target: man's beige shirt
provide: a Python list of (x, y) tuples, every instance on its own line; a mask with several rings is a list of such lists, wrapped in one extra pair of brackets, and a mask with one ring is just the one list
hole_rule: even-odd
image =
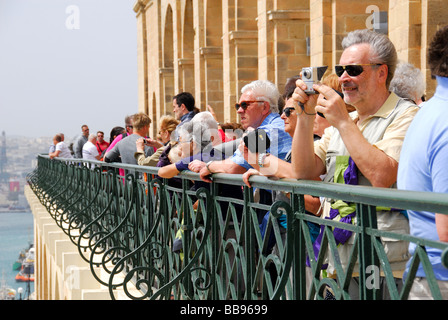
[[(376, 147), (398, 162), (404, 138), (407, 130), (415, 115), (420, 108), (416, 106), (414, 107), (410, 107), (394, 121), (393, 121), (385, 131), (383, 139), (371, 145)], [(361, 123), (358, 123), (358, 116), (356, 111), (352, 112), (350, 115), (362, 133), (367, 126), (367, 125), (376, 119), (387, 118), (394, 110), (400, 98), (395, 93), (391, 93), (386, 101), (383, 105), (374, 115), (370, 116)], [(337, 130), (333, 127), (329, 127), (325, 131), (321, 139), (315, 142), (314, 146), (315, 154), (322, 160), (324, 165), (326, 164), (326, 155), (331, 137), (334, 130)]]

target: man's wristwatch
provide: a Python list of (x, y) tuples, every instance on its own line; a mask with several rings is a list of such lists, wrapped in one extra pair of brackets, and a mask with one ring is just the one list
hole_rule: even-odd
[(260, 153), (258, 157), (258, 166), (260, 167), (264, 167), (264, 162), (266, 158), (266, 157), (270, 155), (270, 153)]
[(206, 167), (207, 169), (210, 173), (210, 174), (214, 173), (210, 170), (209, 165), (214, 161), (210, 161), (206, 163)]

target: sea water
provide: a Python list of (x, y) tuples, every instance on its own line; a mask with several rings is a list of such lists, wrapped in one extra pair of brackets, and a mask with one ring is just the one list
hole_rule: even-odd
[[(0, 212), (0, 279), (5, 282), (7, 286), (16, 290), (16, 299), (19, 299), (18, 290), (20, 286), (23, 290), (22, 298), (27, 298), (25, 295), (27, 291), (27, 282), (16, 282), (15, 278), (19, 271), (17, 270), (13, 270), (13, 265), (19, 256), (19, 254), (23, 249), (27, 249), (34, 239), (33, 216), (31, 212)], [(30, 293), (34, 292), (34, 283), (30, 281)]]

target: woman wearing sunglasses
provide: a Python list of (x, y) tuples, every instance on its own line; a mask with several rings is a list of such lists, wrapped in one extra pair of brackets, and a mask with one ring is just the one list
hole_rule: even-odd
[[(250, 162), (253, 163), (254, 168), (250, 169), (243, 174), (243, 180), (250, 188), (250, 182), (249, 180), (252, 175), (257, 175), (274, 176), (278, 178), (291, 178), (292, 165), (291, 164), (291, 152), (288, 153), (284, 160), (267, 153), (257, 154), (250, 154), (248, 149), (242, 141), (239, 146), (241, 154), (244, 154), (245, 159), (253, 159), (255, 160)], [(295, 109), (295, 101), (290, 97), (286, 102), (285, 106), (282, 113), (281, 118), (284, 122), (285, 126), (285, 132), (289, 134), (292, 138), (296, 129), (297, 113)], [(320, 202), (318, 198), (308, 197), (306, 203), (306, 210), (314, 214), (319, 215)]]
[[(249, 179), (254, 175), (262, 175), (280, 178), (291, 178), (292, 165), (291, 164), (291, 152), (288, 153), (284, 160), (268, 153), (254, 154), (250, 152), (243, 142), (239, 144), (240, 151), (244, 156), (246, 160), (252, 162), (254, 167), (244, 173), (242, 177), (246, 185), (251, 187)], [(285, 131), (293, 138), (298, 116), (295, 107), (296, 102), (291, 97), (293, 90), (286, 96), (287, 100), (281, 116), (285, 126)], [(321, 202), (319, 198), (305, 195), (305, 209), (308, 214), (312, 214), (318, 216), (321, 214)], [(273, 202), (280, 200), (289, 203), (290, 199), (289, 193), (273, 190), (272, 193)], [(278, 218), (278, 222), (281, 227), (282, 242), (285, 242), (286, 232), (286, 216), (283, 215)], [(320, 227), (316, 224), (309, 222), (310, 234), (312, 241), (316, 239), (319, 233)], [(260, 228), (262, 235), (266, 237), (265, 232), (270, 214), (268, 211), (263, 218)], [(274, 252), (276, 252), (275, 242), (270, 241), (270, 249), (274, 248)], [(317, 176), (314, 180), (321, 180)], [(326, 121), (323, 117), (317, 116), (323, 120)], [(317, 134), (315, 138), (320, 138)]]

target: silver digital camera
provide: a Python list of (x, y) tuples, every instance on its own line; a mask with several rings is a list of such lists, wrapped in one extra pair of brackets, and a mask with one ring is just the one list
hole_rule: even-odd
[(308, 67), (302, 68), (302, 79), (305, 83), (307, 85), (307, 89), (304, 91), (309, 95), (318, 93), (313, 89), (313, 84), (319, 82), (326, 71), (328, 67), (329, 66), (322, 66), (320, 67)]

